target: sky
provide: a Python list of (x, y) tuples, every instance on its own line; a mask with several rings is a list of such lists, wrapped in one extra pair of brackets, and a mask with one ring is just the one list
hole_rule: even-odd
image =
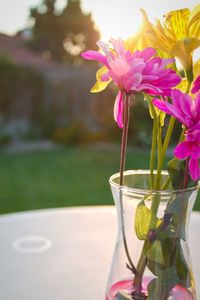
[[(139, 28), (141, 20), (140, 8), (144, 8), (152, 21), (156, 18), (160, 18), (170, 10), (173, 10), (186, 7), (192, 8), (198, 4), (200, 4), (200, 0), (132, 0), (82, 0), (82, 8), (87, 12), (91, 11), (98, 29), (100, 30), (102, 39), (109, 40), (110, 36), (115, 37), (122, 37), (123, 39), (135, 33)], [(36, 6), (43, 0), (0, 0), (0, 33), (13, 34), (20, 29), (24, 28), (28, 23), (29, 8), (32, 6)], [(62, 7), (66, 2), (68, 0), (58, 0), (58, 7)]]

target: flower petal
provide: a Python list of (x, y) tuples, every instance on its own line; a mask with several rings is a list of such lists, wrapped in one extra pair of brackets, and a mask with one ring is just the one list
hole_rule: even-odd
[(200, 169), (199, 160), (196, 160), (191, 158), (189, 162), (189, 169), (191, 177), (194, 181), (198, 180), (200, 177)]
[(102, 76), (103, 76), (108, 73), (108, 69), (104, 66), (102, 67), (97, 71), (96, 76), (97, 81), (93, 87), (91, 88), (91, 92), (93, 93), (97, 93), (103, 91), (108, 85), (111, 81), (111, 79), (107, 80), (109, 81), (104, 81), (102, 80)]
[(174, 154), (177, 158), (181, 160), (185, 159), (189, 156), (191, 155), (192, 151), (190, 143), (189, 143), (185, 141), (181, 143), (176, 146), (174, 150)]
[(158, 98), (154, 98), (152, 101), (153, 105), (159, 109), (160, 110), (168, 114), (172, 115), (171, 111), (168, 109), (167, 104), (166, 106), (167, 101), (159, 100)]
[(200, 92), (199, 92), (196, 97), (195, 102), (195, 108), (196, 112), (197, 116), (196, 114), (197, 121), (200, 121)]
[(198, 76), (197, 77), (193, 83), (192, 90), (191, 88), (191, 93), (195, 94), (199, 92), (200, 90), (200, 75)]
[(108, 65), (107, 58), (102, 54), (97, 51), (91, 50), (84, 52), (81, 53), (81, 57), (82, 57), (87, 60), (95, 60), (105, 65), (106, 66)]
[(116, 98), (114, 106), (114, 118), (120, 128), (123, 128), (123, 93), (120, 91), (119, 91)]
[(147, 48), (141, 51), (136, 51), (134, 55), (134, 58), (143, 58), (145, 62), (150, 59), (150, 58), (156, 54), (156, 50), (154, 48), (150, 47)]
[(185, 38), (186, 35), (187, 37), (187, 26), (190, 14), (190, 10), (187, 8), (183, 9), (181, 9), (172, 11), (167, 14), (166, 19), (166, 24), (169, 29), (169, 31), (171, 30), (175, 36), (177, 40), (180, 40)]

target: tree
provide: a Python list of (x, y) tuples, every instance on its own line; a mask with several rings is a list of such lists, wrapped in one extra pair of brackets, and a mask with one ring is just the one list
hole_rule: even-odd
[(68, 0), (68, 2), (60, 14), (56, 11), (56, 0), (45, 0), (37, 7), (30, 10), (30, 17), (35, 21), (32, 30), (32, 37), (30, 44), (33, 48), (41, 53), (46, 54), (50, 57), (60, 62), (79, 63), (80, 61), (79, 53), (87, 48), (96, 49), (96, 41), (100, 38), (99, 32), (95, 29), (91, 14), (84, 14), (81, 8), (80, 0)]

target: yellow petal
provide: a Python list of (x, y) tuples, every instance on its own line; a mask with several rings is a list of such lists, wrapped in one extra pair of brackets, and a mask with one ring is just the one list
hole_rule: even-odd
[[(127, 39), (126, 44), (126, 48), (132, 52), (132, 53), (137, 50), (142, 50), (148, 47), (151, 47), (156, 48), (156, 45), (154, 35), (155, 35), (153, 25), (149, 20), (147, 15), (145, 11), (142, 8), (141, 11), (143, 19), (142, 25), (140, 29), (136, 35)], [(152, 37), (153, 35), (153, 39)]]
[(184, 94), (186, 92), (188, 81), (185, 79), (183, 79), (176, 87), (176, 89), (178, 89), (182, 91)]
[(137, 37), (129, 37), (125, 42), (125, 48), (130, 51), (131, 51), (132, 54), (135, 50), (136, 38)]
[(196, 78), (200, 73), (200, 58), (194, 65), (194, 78)]
[(184, 69), (192, 69), (192, 55), (193, 51), (199, 47), (200, 47), (200, 39), (194, 38), (185, 38), (187, 39), (183, 39), (177, 42), (171, 51), (172, 55), (178, 58), (182, 65), (183, 65)]
[(111, 79), (108, 81), (102, 81), (101, 79), (102, 75), (103, 75), (108, 72), (108, 69), (104, 66), (98, 70), (96, 74), (96, 77), (97, 81), (91, 89), (92, 94), (93, 93), (97, 93), (103, 91), (108, 85), (111, 81)]
[(170, 32), (166, 29), (166, 28), (162, 26), (161, 22), (158, 19), (155, 28), (155, 38), (157, 41), (157, 45), (159, 49), (161, 49), (166, 52), (170, 53), (171, 50), (174, 45), (175, 41), (173, 38), (166, 34)]
[(191, 11), (189, 21), (188, 28), (189, 26), (189, 36), (192, 37), (200, 38), (200, 4), (198, 5)]
[(173, 38), (177, 40), (184, 39), (182, 38), (188, 37), (189, 32), (188, 31), (188, 23), (190, 14), (190, 10), (186, 8), (187, 9), (182, 9), (169, 12), (166, 16), (166, 19), (165, 24), (169, 31), (168, 32), (171, 36)]

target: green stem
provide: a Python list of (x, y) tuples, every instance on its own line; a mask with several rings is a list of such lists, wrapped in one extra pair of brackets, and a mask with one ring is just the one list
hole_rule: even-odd
[(168, 176), (166, 180), (161, 187), (161, 190), (166, 190), (168, 187), (171, 181), (170, 177)]
[(190, 81), (189, 80), (187, 86), (186, 91), (187, 95), (190, 91), (191, 86), (192, 82)]
[(148, 101), (150, 109), (153, 119), (153, 127), (152, 144), (151, 150), (150, 163), (150, 181), (151, 189), (154, 189), (154, 168), (156, 152), (157, 138), (157, 115), (154, 107), (152, 103), (150, 98), (148, 98)]
[(151, 151), (150, 162), (150, 184), (152, 191), (154, 188), (154, 165), (156, 153), (156, 149), (157, 135), (157, 120), (155, 119), (153, 119), (153, 126), (152, 143)]
[(176, 119), (172, 116), (170, 119), (169, 125), (168, 128), (164, 142), (162, 150), (161, 157), (158, 163), (157, 175), (156, 182), (156, 189), (159, 189), (160, 185), (161, 175), (162, 170), (165, 157), (167, 149), (168, 148), (172, 133), (174, 128), (175, 122)]
[(163, 162), (164, 160), (162, 153), (162, 130), (160, 124), (160, 119), (158, 116), (157, 127), (158, 127), (157, 134), (158, 153), (158, 165), (156, 177), (155, 188), (156, 190), (160, 189), (161, 174)]
[(141, 293), (142, 287), (142, 279), (144, 272), (145, 269), (147, 264), (147, 254), (148, 242), (147, 239), (144, 243), (142, 251), (137, 267), (138, 272), (134, 279), (134, 284), (136, 293), (139, 294)]
[(190, 91), (191, 85), (193, 81), (194, 77), (193, 73), (193, 69), (192, 68), (188, 70), (185, 70), (185, 75), (187, 79), (187, 84), (186, 93), (188, 94)]
[(184, 140), (185, 128), (183, 128), (180, 136), (179, 143), (180, 143)]
[(121, 215), (122, 235), (125, 252), (132, 271), (136, 275), (137, 271), (131, 259), (128, 248), (126, 236), (125, 231), (124, 217), (123, 206), (123, 192), (121, 188), (123, 186), (124, 176), (123, 177), (124, 172), (126, 155), (127, 145), (128, 134), (129, 122), (129, 97), (126, 93), (124, 96), (124, 119), (123, 121), (124, 123), (122, 135), (121, 153), (120, 164), (120, 199), (119, 199)]

